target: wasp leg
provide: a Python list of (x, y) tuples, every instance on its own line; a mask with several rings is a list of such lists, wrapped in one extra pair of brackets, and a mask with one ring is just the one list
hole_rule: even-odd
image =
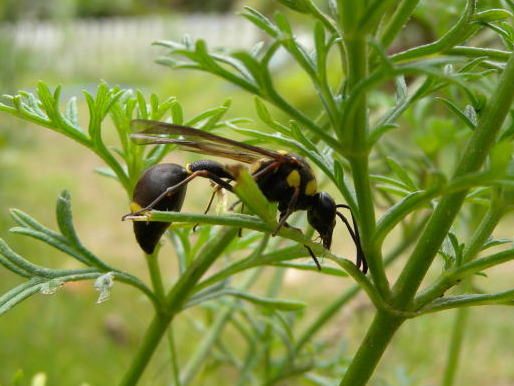
[(272, 234), (272, 236), (276, 236), (276, 235), (280, 229), (286, 222), (288, 218), (295, 210), (299, 195), (300, 195), (300, 188), (296, 187), (289, 203), (287, 208), (285, 212), (281, 213), (278, 225)]
[(229, 208), (229, 211), (233, 211), (237, 205), (241, 203), (242, 201), (240, 200), (238, 200), (232, 204)]
[(202, 177), (207, 178), (213, 181), (222, 188), (224, 188), (230, 191), (233, 191), (233, 187), (228, 183), (218, 176), (211, 172), (206, 170), (199, 170), (192, 173), (186, 178), (180, 182), (173, 186), (169, 187), (148, 205), (145, 207), (135, 212), (130, 213), (122, 217), (122, 220), (129, 216), (136, 216), (140, 214), (150, 210), (162, 200), (167, 196), (182, 186), (188, 184), (192, 180), (197, 177)]
[[(309, 253), (311, 257), (315, 263), (319, 271), (321, 271), (321, 266), (319, 262), (319, 261), (312, 250), (309, 246), (304, 244), (303, 246), (306, 248)], [(300, 228), (294, 227), (289, 224), (286, 221), (283, 226), (297, 231), (302, 234), (303, 234), (303, 232)]]
[[(218, 184), (214, 189), (207, 206), (203, 214), (205, 214), (204, 215), (208, 213), (213, 202), (216, 194), (221, 188), (220, 188)], [(197, 223), (193, 226), (192, 231), (195, 232), (199, 224)]]
[[(239, 228), (238, 231), (238, 237), (241, 238), (242, 236), (242, 228)], [(241, 215), (244, 211), (244, 203), (241, 203), (241, 207), (240, 211)]]
[(269, 171), (278, 167), (280, 163), (278, 161), (270, 164), (261, 170), (258, 171), (252, 174), (252, 177), (256, 180), (262, 175), (263, 175), (269, 172)]
[(354, 217), (351, 211), (350, 207), (344, 204), (338, 204), (337, 207), (340, 208), (344, 208), (350, 210), (351, 218), (352, 216), (353, 230), (349, 222), (344, 215), (339, 212), (335, 212), (338, 216), (343, 222), (347, 228), (353, 241), (356, 247), (357, 252), (356, 261), (356, 265), (360, 270), (362, 265), (362, 271), (365, 275), (368, 269), (368, 265), (361, 245), (360, 237), (357, 225)]
[(311, 257), (314, 261), (317, 267), (318, 271), (321, 271), (321, 266), (317, 258), (312, 250), (309, 246), (305, 245), (304, 246), (307, 250), (309, 253)]

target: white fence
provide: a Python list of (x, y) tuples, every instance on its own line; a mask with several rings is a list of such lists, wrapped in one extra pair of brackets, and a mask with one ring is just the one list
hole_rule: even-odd
[(25, 53), (36, 62), (39, 70), (51, 69), (65, 76), (84, 73), (96, 74), (99, 78), (104, 74), (130, 67), (143, 71), (156, 71), (154, 59), (165, 52), (162, 48), (152, 47), (151, 43), (157, 40), (180, 40), (185, 33), (195, 39), (200, 38), (206, 40), (210, 47), (221, 46), (231, 48), (250, 48), (258, 39), (258, 30), (244, 18), (231, 15), (200, 14), (171, 17), (150, 17), (77, 20), (59, 24), (48, 22), (24, 22), (0, 26), (0, 33), (10, 41), (10, 49)]

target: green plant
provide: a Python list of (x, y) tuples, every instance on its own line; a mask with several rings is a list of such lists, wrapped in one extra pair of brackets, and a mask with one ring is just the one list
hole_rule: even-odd
[[(273, 20), (248, 7), (242, 15), (262, 30), (268, 40), (249, 51), (210, 51), (204, 41), (157, 42), (171, 53), (158, 61), (173, 68), (204, 70), (254, 94), (257, 113), (266, 127), (259, 130), (248, 129), (246, 119), (223, 119), (230, 102), (185, 120), (181, 105), (172, 97), (161, 102), (154, 94), (147, 101), (141, 93), (99, 85), (96, 97), (85, 94), (90, 116), (88, 131), (79, 126), (74, 98), (67, 104), (64, 113), (60, 111), (59, 87), (53, 93), (41, 82), (35, 96), (24, 92), (8, 98), (1, 110), (66, 135), (96, 153), (109, 167), (97, 171), (120, 182), (129, 197), (141, 171), (162, 159), (171, 146), (157, 146), (150, 151), (129, 141), (129, 122), (135, 118), (166, 120), (207, 130), (231, 129), (257, 143), (286, 147), (307, 157), (331, 181), (357, 217), (370, 274), (365, 277), (349, 260), (324, 249), (310, 238), (291, 229), (282, 229), (277, 240), (268, 236), (276, 228), (275, 211), (243, 170), (234, 189), (252, 214), (226, 213), (220, 216), (152, 211), (147, 219), (175, 223), (169, 237), (177, 252), (179, 277), (169, 289), (164, 288), (156, 253), (146, 257), (152, 283), (151, 288), (137, 278), (107, 264), (83, 246), (72, 226), (69, 194), (65, 192), (58, 198), (57, 217), (60, 233), (48, 229), (20, 210), (11, 211), (18, 226), (13, 231), (44, 241), (88, 266), (77, 270), (54, 270), (34, 265), (11, 250), (4, 242), (0, 243), (1, 264), (28, 280), (0, 297), (0, 313), (36, 292), (52, 293), (65, 281), (95, 279), (103, 300), (115, 278), (141, 290), (154, 305), (155, 315), (122, 384), (136, 384), (167, 330), (174, 383), (187, 385), (198, 374), (201, 365), (211, 352), (217, 364), (227, 364), (237, 369), (240, 383), (270, 384), (301, 375), (318, 384), (341, 378), (341, 385), (365, 385), (396, 331), (408, 320), (439, 311), (482, 305), (513, 305), (514, 289), (491, 293), (475, 292), (473, 277), (487, 269), (514, 260), (514, 249), (504, 246), (512, 240), (492, 239), (492, 233), (504, 215), (512, 209), (514, 178), (512, 161), (514, 58), (513, 1), (491, 1), (486, 9), (477, 9), (476, 1), (467, 0), (456, 23), (436, 41), (389, 55), (387, 49), (413, 14), (420, 1), (329, 1), (326, 11), (310, 0), (285, 0), (280, 3), (312, 21), (312, 50), (300, 43), (285, 13), (275, 13)], [(353, 278), (356, 287), (335, 296), (322, 312), (294, 339), (304, 303), (276, 298), (286, 268), (316, 270), (313, 265), (290, 261), (307, 255), (302, 245), (308, 245), (315, 253), (335, 263), (336, 267), (324, 267), (320, 274)], [(362, 288), (376, 309), (374, 319), (356, 354), (349, 362), (346, 354), (315, 343), (314, 337), (326, 324), (328, 320)], [(310, 80), (319, 113), (315, 118), (299, 110), (278, 87), (269, 63), (284, 50)], [(200, 304), (209, 311), (210, 325), (185, 366), (179, 366), (171, 324), (180, 311)], [(444, 383), (453, 384), (461, 339), (459, 328), (466, 318), (462, 313), (457, 318)], [(219, 339), (227, 325), (233, 326), (247, 342), (247, 350), (239, 356)], [(265, 264), (279, 267), (263, 298), (250, 292)], [(486, 29), (495, 32), (503, 49), (470, 46), (465, 43)], [(111, 116), (121, 147), (113, 150), (102, 141), (105, 117)], [(402, 254), (406, 256), (399, 278), (393, 284), (385, 268)], [(438, 275), (426, 276), (439, 254), (443, 265)], [(193, 224), (203, 225), (194, 244), (189, 237)], [(288, 122), (279, 121), (269, 106), (287, 116)], [(246, 271), (242, 284), (233, 280), (235, 273)], [(236, 238), (239, 227), (252, 230), (242, 238)], [(447, 290), (456, 287), (460, 295), (446, 296)], [(386, 237), (394, 240), (394, 248), (385, 248)], [(493, 254), (485, 250), (492, 247), (503, 248)], [(340, 69), (335, 80), (332, 68)], [(211, 307), (211, 300), (222, 306)], [(206, 272), (216, 265), (215, 273)]]

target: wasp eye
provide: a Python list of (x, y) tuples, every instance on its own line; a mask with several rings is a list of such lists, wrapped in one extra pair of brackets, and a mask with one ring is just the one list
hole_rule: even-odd
[(329, 249), (331, 245), (333, 230), (335, 226), (336, 206), (335, 202), (329, 194), (324, 192), (320, 192), (313, 196), (313, 202), (307, 213), (309, 223), (319, 234), (323, 242), (325, 248)]

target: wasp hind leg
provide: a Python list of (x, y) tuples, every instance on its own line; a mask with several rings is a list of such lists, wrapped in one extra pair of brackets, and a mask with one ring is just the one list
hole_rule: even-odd
[(166, 197), (170, 195), (176, 191), (176, 190), (192, 181), (194, 179), (198, 177), (208, 178), (214, 182), (219, 186), (230, 191), (233, 191), (233, 187), (227, 182), (217, 175), (213, 173), (208, 170), (196, 170), (190, 174), (187, 178), (176, 184), (167, 188), (149, 204), (143, 208), (125, 215), (122, 217), (122, 221), (126, 219), (129, 216), (136, 216), (153, 209), (156, 205)]
[[(218, 186), (215, 187), (212, 193), (207, 206), (203, 213), (205, 216), (209, 211), (211, 206), (214, 200), (214, 198), (217, 192), (221, 189), (218, 184)], [(193, 226), (192, 231), (195, 232), (199, 224), (197, 223)]]

